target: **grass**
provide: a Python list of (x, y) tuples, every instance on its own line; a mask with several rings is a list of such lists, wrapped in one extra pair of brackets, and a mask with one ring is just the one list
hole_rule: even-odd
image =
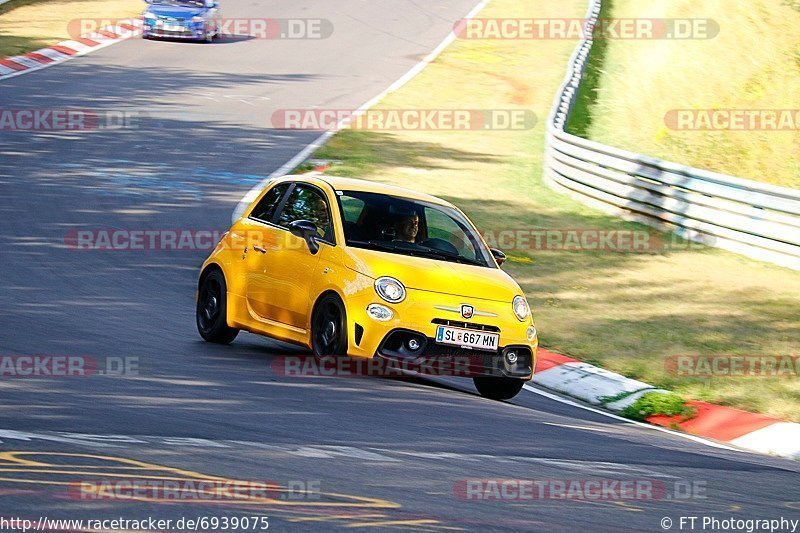
[(683, 398), (677, 394), (669, 392), (665, 393), (653, 392), (644, 395), (623, 410), (622, 415), (635, 420), (646, 420), (648, 417), (656, 415), (669, 416), (680, 416), (685, 419), (692, 418), (696, 413), (696, 409), (686, 406)]
[(605, 0), (603, 17), (710, 18), (719, 23), (720, 33), (715, 38), (704, 40), (596, 40), (589, 67), (591, 82), (580, 94), (580, 101), (568, 127), (573, 132), (601, 142), (668, 160), (782, 186), (800, 188), (800, 136), (797, 131), (678, 131), (665, 125), (665, 113), (674, 109), (800, 109), (800, 42), (797, 38), (797, 29), (800, 25), (800, 3), (796, 0), (752, 0), (744, 3), (721, 0)]
[[(506, 248), (511, 259), (504, 267), (523, 287), (533, 308), (542, 346), (674, 391), (687, 398), (705, 400), (800, 421), (800, 379), (741, 378), (691, 379), (674, 377), (668, 370), (667, 359), (676, 355), (800, 355), (800, 274), (718, 250), (695, 245), (648, 254), (590, 251), (571, 252)], [(532, 109), (540, 119), (534, 129), (494, 131), (342, 131), (313, 157), (343, 161), (327, 172), (406, 186), (440, 196), (460, 206), (483, 232), (516, 229), (644, 229), (638, 225), (607, 216), (548, 189), (541, 181), (545, 119), (575, 42), (555, 40), (519, 41), (457, 41), (436, 61), (410, 83), (384, 100), (379, 107), (390, 109), (442, 108), (447, 109)], [(480, 17), (581, 17), (587, 5), (584, 0), (545, 0), (530, 2), (493, 0)]]
[[(70, 21), (81, 19), (122, 19), (137, 16), (144, 10), (145, 4), (139, 0), (13, 0), (0, 6), (0, 57), (17, 55), (42, 48), (75, 37), (71, 33)], [(80, 27), (79, 23), (73, 22), (73, 27)]]

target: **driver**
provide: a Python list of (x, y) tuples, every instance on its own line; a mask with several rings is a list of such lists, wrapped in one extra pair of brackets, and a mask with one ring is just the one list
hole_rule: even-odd
[(405, 242), (414, 243), (416, 239), (419, 229), (419, 216), (415, 213), (402, 216), (397, 219), (394, 224), (396, 233), (395, 240)]

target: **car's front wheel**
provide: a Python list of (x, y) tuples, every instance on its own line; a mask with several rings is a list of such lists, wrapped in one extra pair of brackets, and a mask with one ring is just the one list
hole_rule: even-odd
[(340, 298), (333, 294), (327, 294), (316, 304), (311, 323), (311, 337), (313, 353), (318, 357), (335, 355), (346, 355), (347, 347), (346, 311)]
[(483, 376), (473, 378), (474, 383), (479, 393), (484, 397), (495, 400), (507, 400), (516, 396), (521, 390), (525, 382), (524, 380), (516, 378)]
[(202, 280), (199, 287), (196, 311), (196, 321), (198, 330), (202, 338), (209, 342), (224, 344), (232, 343), (240, 331), (227, 325), (227, 291), (225, 279), (223, 273), (218, 270), (212, 270)]

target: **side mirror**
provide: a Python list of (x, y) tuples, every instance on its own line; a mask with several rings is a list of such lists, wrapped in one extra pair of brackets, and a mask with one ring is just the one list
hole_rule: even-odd
[(497, 262), (499, 266), (502, 266), (506, 260), (506, 256), (501, 250), (492, 248), (490, 250), (493, 256)]
[(316, 254), (319, 249), (319, 245), (316, 239), (318, 235), (316, 224), (308, 220), (298, 220), (288, 224), (289, 231), (294, 235), (305, 240), (311, 253)]

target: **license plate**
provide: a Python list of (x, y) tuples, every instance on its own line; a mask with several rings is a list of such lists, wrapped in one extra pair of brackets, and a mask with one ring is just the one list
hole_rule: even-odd
[(178, 32), (182, 32), (185, 30), (183, 26), (175, 24), (165, 23), (163, 27), (164, 31)]
[(456, 328), (445, 326), (438, 326), (436, 334), (436, 343), (453, 345), (491, 351), (497, 350), (499, 343), (499, 334)]

